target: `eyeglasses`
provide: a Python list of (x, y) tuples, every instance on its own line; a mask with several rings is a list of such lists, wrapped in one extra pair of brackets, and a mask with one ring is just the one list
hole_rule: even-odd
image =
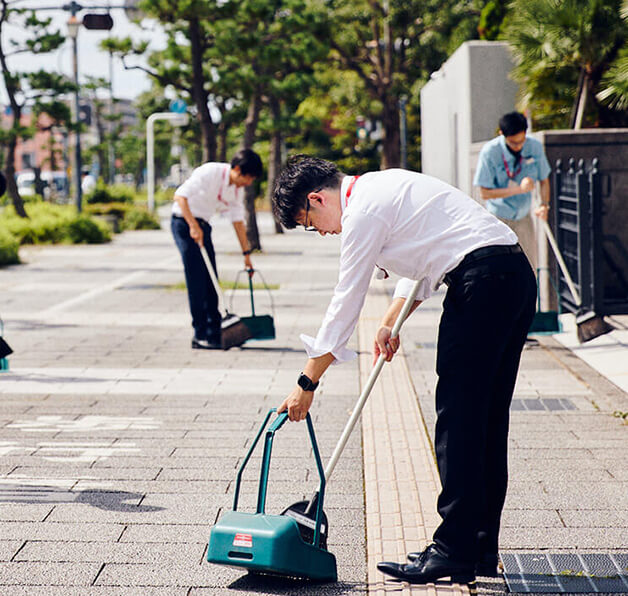
[[(316, 227), (311, 225), (308, 225), (309, 215), (310, 202), (308, 198), (306, 198), (306, 205), (305, 216), (303, 226), (305, 231), (312, 232), (316, 232), (318, 231)], [(320, 192), (321, 189), (318, 190), (314, 192)]]

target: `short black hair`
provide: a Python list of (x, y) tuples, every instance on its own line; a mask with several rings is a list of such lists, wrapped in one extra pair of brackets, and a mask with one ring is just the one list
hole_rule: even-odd
[(261, 159), (257, 153), (250, 149), (240, 149), (233, 157), (231, 161), (231, 168), (239, 167), (242, 175), (249, 175), (255, 178), (260, 178), (263, 172), (263, 167)]
[(527, 120), (524, 114), (515, 111), (503, 115), (499, 121), (499, 128), (505, 137), (511, 136), (527, 130), (528, 126)]
[(276, 218), (286, 228), (291, 229), (297, 227), (296, 217), (305, 208), (308, 193), (324, 188), (334, 188), (338, 187), (342, 178), (342, 174), (333, 162), (301, 154), (290, 158), (276, 180), (272, 198), (272, 209)]

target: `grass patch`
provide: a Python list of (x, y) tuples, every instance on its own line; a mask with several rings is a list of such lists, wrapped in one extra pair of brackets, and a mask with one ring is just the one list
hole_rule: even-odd
[[(248, 282), (246, 283), (240, 282), (234, 287), (233, 282), (225, 281), (218, 281), (222, 290), (248, 290), (249, 288)], [(264, 290), (268, 288), (270, 290), (277, 290), (281, 286), (278, 284), (269, 284), (266, 286), (260, 283), (253, 283), (253, 290)], [(185, 282), (180, 282), (166, 286), (166, 289), (171, 290), (186, 290), (186, 286)]]

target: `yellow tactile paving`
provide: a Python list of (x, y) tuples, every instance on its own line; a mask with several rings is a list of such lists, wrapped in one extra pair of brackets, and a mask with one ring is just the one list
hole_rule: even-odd
[[(375, 567), (380, 560), (404, 561), (407, 552), (424, 548), (429, 542), (439, 520), (436, 510), (436, 500), (440, 488), (437, 470), (431, 447), (418, 406), (414, 390), (403, 354), (399, 353), (392, 362), (385, 365), (366, 405), (362, 416), (367, 536), (368, 592), (371, 596), (397, 595), (402, 596), (429, 595), (439, 596), (469, 594), (467, 586), (451, 585), (412, 586), (387, 580)], [(389, 299), (383, 292), (371, 292), (367, 297), (358, 328), (359, 335), (361, 384), (365, 383), (372, 365), (372, 339), (380, 319), (388, 305)]]

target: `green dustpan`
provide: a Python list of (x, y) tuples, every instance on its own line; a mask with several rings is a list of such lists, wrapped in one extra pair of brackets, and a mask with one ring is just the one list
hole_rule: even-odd
[(9, 361), (7, 356), (11, 354), (13, 351), (6, 341), (3, 339), (4, 325), (2, 320), (0, 317), (0, 372), (9, 371)]
[(559, 319), (560, 311), (560, 299), (557, 287), (551, 275), (548, 273), (550, 281), (556, 293), (557, 297), (559, 311), (542, 311), (540, 300), (540, 285), (539, 280), (540, 269), (537, 269), (537, 308), (531, 325), (528, 331), (528, 335), (550, 335), (562, 332), (562, 325)]
[[(250, 295), (251, 312), (251, 316), (244, 316), (239, 319), (246, 325), (250, 332), (252, 337), (249, 339), (260, 340), (268, 340), (275, 339), (276, 335), (273, 316), (268, 314), (262, 315), (256, 315), (254, 297), (252, 275), (248, 275), (248, 279)], [(269, 295), (271, 307), (274, 316), (274, 305), (271, 292), (262, 275), (258, 270), (251, 270), (259, 275), (264, 286)], [(239, 271), (233, 286), (234, 290), (237, 286), (240, 274), (243, 272)], [(231, 303), (233, 300), (233, 290), (231, 296)], [(251, 272), (244, 270), (247, 274)]]
[(269, 468), (274, 435), (288, 419), (287, 413), (279, 414), (266, 433), (256, 513), (238, 512), (237, 507), (242, 474), (275, 408), (271, 409), (266, 416), (250, 449), (239, 470), (236, 480), (233, 510), (224, 514), (210, 530), (207, 559), (211, 563), (238, 567), (256, 573), (278, 575), (323, 582), (337, 581), (337, 573), (335, 556), (320, 546), (325, 484), (325, 477), (310, 416), (305, 417), (320, 479), (315, 526), (312, 544), (303, 540), (295, 519), (287, 515), (273, 515), (265, 513), (265, 505)]

